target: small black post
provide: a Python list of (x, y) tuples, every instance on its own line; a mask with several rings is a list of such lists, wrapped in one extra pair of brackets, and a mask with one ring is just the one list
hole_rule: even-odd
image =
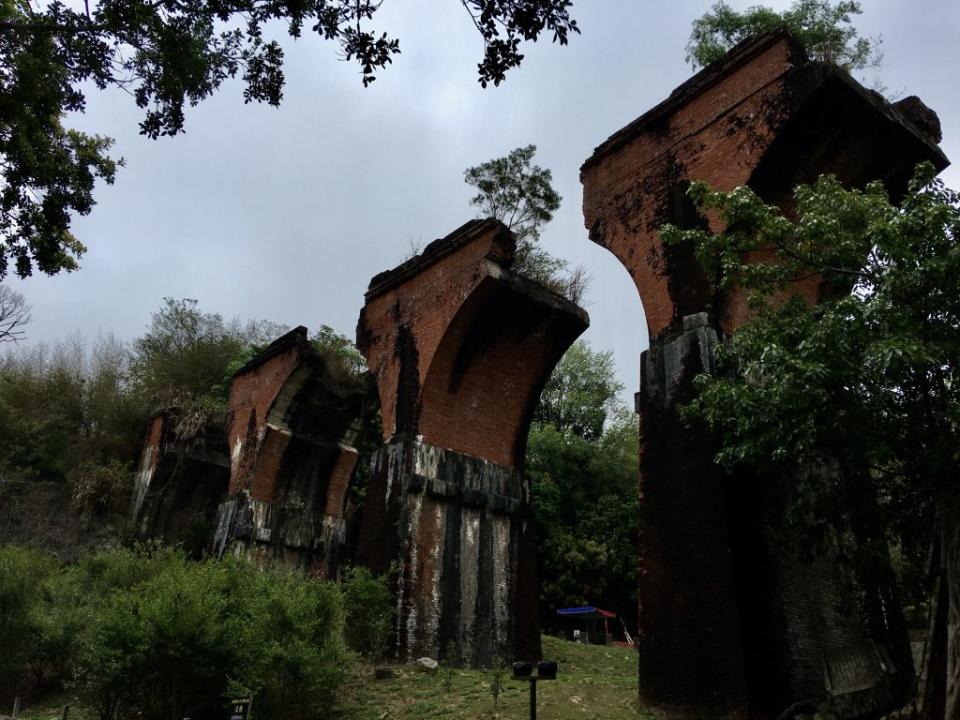
[(537, 685), (537, 676), (529, 676), (530, 694), (530, 720), (536, 720), (537, 716), (537, 695), (536, 691)]
[(63, 709), (62, 718), (62, 720), (68, 720), (69, 709), (70, 707), (69, 705), (65, 705)]

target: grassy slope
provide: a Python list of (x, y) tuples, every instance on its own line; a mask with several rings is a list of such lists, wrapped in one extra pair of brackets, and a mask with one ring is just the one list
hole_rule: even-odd
[[(342, 720), (395, 720), (441, 718), (456, 720), (520, 720), (528, 717), (529, 690), (527, 681), (515, 681), (506, 675), (499, 703), (494, 706), (489, 688), (489, 675), (480, 670), (454, 671), (449, 692), (444, 686), (443, 671), (427, 673), (408, 666), (397, 666), (394, 679), (375, 681), (369, 668), (354, 672), (344, 689), (338, 717)], [(637, 704), (637, 662), (635, 650), (581, 645), (543, 636), (544, 658), (559, 661), (558, 681), (538, 683), (538, 719), (543, 720), (616, 720), (632, 718), (653, 720), (653, 716), (641, 711)]]

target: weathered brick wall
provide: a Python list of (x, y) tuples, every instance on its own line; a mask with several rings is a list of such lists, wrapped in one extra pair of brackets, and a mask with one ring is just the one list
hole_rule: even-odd
[(521, 469), (532, 410), (554, 365), (587, 324), (586, 314), (570, 302), (509, 272), (514, 250), (514, 237), (497, 221), (473, 221), (431, 245), (420, 256), (372, 280), (358, 326), (357, 341), (379, 386), (385, 446), (375, 457), (357, 556), (360, 562), (380, 572), (399, 559), (397, 649), (402, 657), (444, 657), (448, 646), (454, 649), (452, 661), (472, 665), (488, 665), (496, 656), (538, 658), (537, 587), (528, 488)]
[(149, 424), (134, 485), (132, 515), (135, 531), (139, 537), (161, 539), (170, 544), (180, 544), (189, 552), (199, 555), (206, 549), (208, 533), (215, 521), (218, 503), (226, 491), (229, 478), (225, 448), (214, 436), (204, 448), (194, 446), (178, 447), (174, 431), (176, 417), (169, 411), (154, 415)]
[[(678, 88), (663, 102), (600, 145), (582, 169), (584, 219), (592, 240), (617, 255), (639, 289), (650, 337), (650, 350), (644, 354), (638, 406), (641, 430), (639, 589), (640, 699), (669, 718), (773, 718), (791, 702), (823, 685), (820, 664), (825, 653), (864, 630), (855, 614), (842, 613), (847, 591), (832, 562), (802, 566), (792, 538), (778, 544), (779, 507), (764, 506), (751, 479), (725, 477), (713, 463), (715, 441), (703, 430), (691, 429), (679, 420), (676, 408), (691, 397), (694, 375), (712, 370), (712, 348), (751, 315), (740, 290), (717, 294), (687, 247), (666, 247), (658, 232), (665, 223), (722, 230), (715, 218), (700, 218), (684, 193), (689, 181), (703, 181), (725, 191), (747, 183), (764, 199), (791, 211), (793, 186), (829, 171), (851, 186), (882, 179), (894, 195), (902, 191), (915, 163), (928, 158), (941, 168), (946, 162), (930, 133), (936, 119), (916, 99), (892, 106), (831, 65), (809, 62), (795, 41), (782, 31), (746, 42)], [(812, 302), (844, 288), (827, 288), (814, 276), (788, 289)]]
[(304, 356), (305, 328), (303, 333), (290, 338), (269, 357), (237, 374), (231, 382), (227, 434), (231, 457), (231, 478), (230, 493), (234, 494), (242, 489), (248, 490), (259, 500), (272, 501), (279, 464), (277, 453), (282, 454), (282, 448), (275, 448), (270, 458), (259, 456), (258, 447), (265, 439), (267, 432), (267, 416), (280, 391)]
[[(787, 33), (775, 33), (743, 44), (675, 90), (669, 98), (603, 142), (581, 168), (584, 219), (593, 241), (610, 250), (628, 269), (640, 292), (651, 339), (684, 316), (703, 311), (713, 300), (711, 288), (687, 248), (663, 247), (658, 234), (662, 224), (698, 222), (683, 195), (686, 181), (700, 180), (721, 191), (748, 184), (766, 200), (789, 206), (793, 186), (829, 172), (856, 186), (877, 178), (885, 181), (894, 192), (902, 191), (917, 161), (928, 158), (941, 167), (947, 163), (933, 140), (906, 113), (907, 107), (888, 105), (881, 96), (864, 89), (838, 68), (810, 61)], [(720, 327), (729, 334), (749, 315), (743, 295), (735, 291), (715, 310)], [(795, 289), (814, 302), (822, 291), (817, 278), (808, 278)]]
[[(512, 239), (502, 226), (475, 222), (467, 224), (440, 242), (431, 244), (421, 255), (391, 271), (380, 274), (372, 280), (358, 326), (357, 342), (375, 376), (381, 403), (383, 437), (386, 441), (397, 433), (411, 430), (417, 423), (418, 396), (431, 366), (431, 360), (464, 301), (487, 275), (486, 260), (511, 262), (513, 252)], [(397, 282), (402, 283), (402, 292), (389, 292)]]
[(261, 565), (277, 561), (298, 566), (325, 577), (336, 577), (346, 549), (347, 533), (345, 513), (348, 491), (358, 458), (357, 450), (346, 443), (354, 439), (363, 405), (360, 389), (340, 389), (308, 341), (306, 328), (300, 327), (281, 337), (237, 372), (231, 385), (227, 430), (231, 461), (230, 493), (219, 508), (213, 548), (219, 554), (229, 551), (244, 554)]
[(166, 413), (157, 413), (150, 420), (146, 434), (135, 481), (132, 502), (132, 516), (135, 522), (140, 518), (143, 504), (150, 489), (152, 482), (162, 458), (166, 452), (167, 443), (170, 432), (170, 416)]

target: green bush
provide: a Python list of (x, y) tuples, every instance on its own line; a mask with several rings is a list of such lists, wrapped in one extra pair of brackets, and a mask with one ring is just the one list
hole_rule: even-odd
[(27, 670), (36, 658), (40, 630), (38, 626), (40, 595), (40, 587), (57, 569), (58, 563), (53, 556), (33, 550), (11, 546), (0, 547), (0, 649), (0, 688), (12, 690), (23, 686)]
[(190, 564), (181, 553), (142, 554), (147, 576), (125, 588), (131, 578), (125, 556), (115, 565), (107, 561), (107, 571), (120, 569), (113, 577), (120, 580), (100, 601), (93, 599), (92, 621), (88, 639), (79, 657), (75, 687), (101, 717), (140, 714), (145, 718), (171, 718), (216, 709), (226, 688), (225, 670), (231, 666), (231, 617), (224, 611), (227, 603), (221, 569), (211, 564)]
[(339, 587), (332, 583), (312, 579), (297, 571), (279, 568), (251, 574), (247, 567), (242, 626), (237, 633), (243, 646), (239, 648), (236, 678), (255, 696), (257, 712), (260, 717), (282, 717), (294, 720), (324, 716), (344, 677), (346, 658), (343, 636), (343, 601)]
[(344, 571), (342, 586), (345, 608), (345, 637), (350, 648), (369, 658), (380, 658), (384, 653), (393, 629), (395, 613), (395, 599), (390, 589), (387, 577), (378, 577), (365, 568), (353, 567)]
[[(149, 544), (133, 548), (101, 552), (83, 557), (77, 565), (63, 568), (53, 556), (15, 546), (0, 549), (0, 688), (15, 692), (69, 679), (70, 687), (101, 719), (136, 716), (146, 720), (223, 718), (226, 703), (236, 691), (253, 694), (259, 717), (310, 718), (324, 715), (343, 680), (348, 659), (343, 637), (344, 605), (340, 587), (282, 568), (260, 571), (241, 559), (193, 562), (181, 551)], [(363, 577), (365, 592), (353, 595), (360, 603), (379, 597), (368, 591), (379, 582), (367, 574)]]
[(50, 685), (59, 685), (68, 678), (75, 657), (81, 642), (85, 622), (83, 605), (71, 570), (62, 568), (54, 555), (15, 546), (0, 547), (0, 671), (0, 690), (23, 693)]

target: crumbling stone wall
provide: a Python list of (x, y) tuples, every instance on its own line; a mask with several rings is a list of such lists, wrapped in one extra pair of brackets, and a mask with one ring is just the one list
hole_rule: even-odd
[(170, 410), (154, 414), (149, 423), (134, 484), (131, 513), (136, 534), (141, 537), (162, 539), (169, 544), (181, 544), (192, 554), (201, 555), (207, 547), (216, 519), (218, 504), (226, 492), (229, 480), (229, 466), (225, 443), (215, 429), (200, 443), (178, 444), (175, 431), (176, 415)]
[(218, 512), (214, 546), (217, 555), (229, 551), (246, 554), (260, 564), (281, 561), (335, 579), (347, 548), (346, 508), (348, 491), (359, 456), (354, 446), (364, 413), (371, 411), (363, 389), (338, 382), (308, 340), (306, 328), (300, 326), (277, 340), (235, 374), (230, 391), (227, 432), (230, 455), (230, 489)]
[(357, 342), (377, 382), (382, 412), (384, 446), (373, 459), (357, 559), (380, 573), (399, 562), (397, 648), (400, 656), (445, 658), (448, 646), (454, 654), (450, 661), (484, 666), (496, 658), (539, 658), (536, 564), (528, 482), (522, 473), (527, 433), (535, 404), (553, 366), (589, 323), (585, 312), (569, 301), (510, 272), (516, 240), (500, 222), (478, 219), (428, 246), (421, 255), (372, 279), (358, 325)]
[[(717, 293), (687, 247), (663, 246), (658, 231), (664, 223), (720, 229), (714, 219), (699, 217), (685, 193), (689, 181), (700, 180), (725, 191), (747, 183), (766, 200), (790, 211), (794, 186), (831, 172), (851, 186), (879, 178), (895, 194), (903, 191), (916, 162), (926, 159), (943, 168), (936, 117), (914, 97), (892, 106), (833, 65), (811, 62), (787, 32), (775, 32), (744, 43), (676, 89), (665, 101), (608, 138), (581, 167), (584, 219), (592, 240), (616, 254), (634, 279), (642, 300), (651, 345), (641, 360), (641, 387), (636, 400), (641, 430), (639, 594), (640, 702), (671, 718), (773, 718), (793, 701), (823, 690), (823, 660), (850, 645), (864, 630), (855, 615), (845, 612), (849, 584), (834, 564), (803, 566), (793, 542), (778, 542), (784, 530), (776, 498), (767, 496), (759, 479), (724, 476), (714, 464), (715, 440), (680, 423), (676, 408), (693, 397), (692, 379), (700, 372), (712, 372), (712, 349), (751, 315), (742, 292)], [(813, 302), (836, 290), (813, 276), (789, 289)]]

